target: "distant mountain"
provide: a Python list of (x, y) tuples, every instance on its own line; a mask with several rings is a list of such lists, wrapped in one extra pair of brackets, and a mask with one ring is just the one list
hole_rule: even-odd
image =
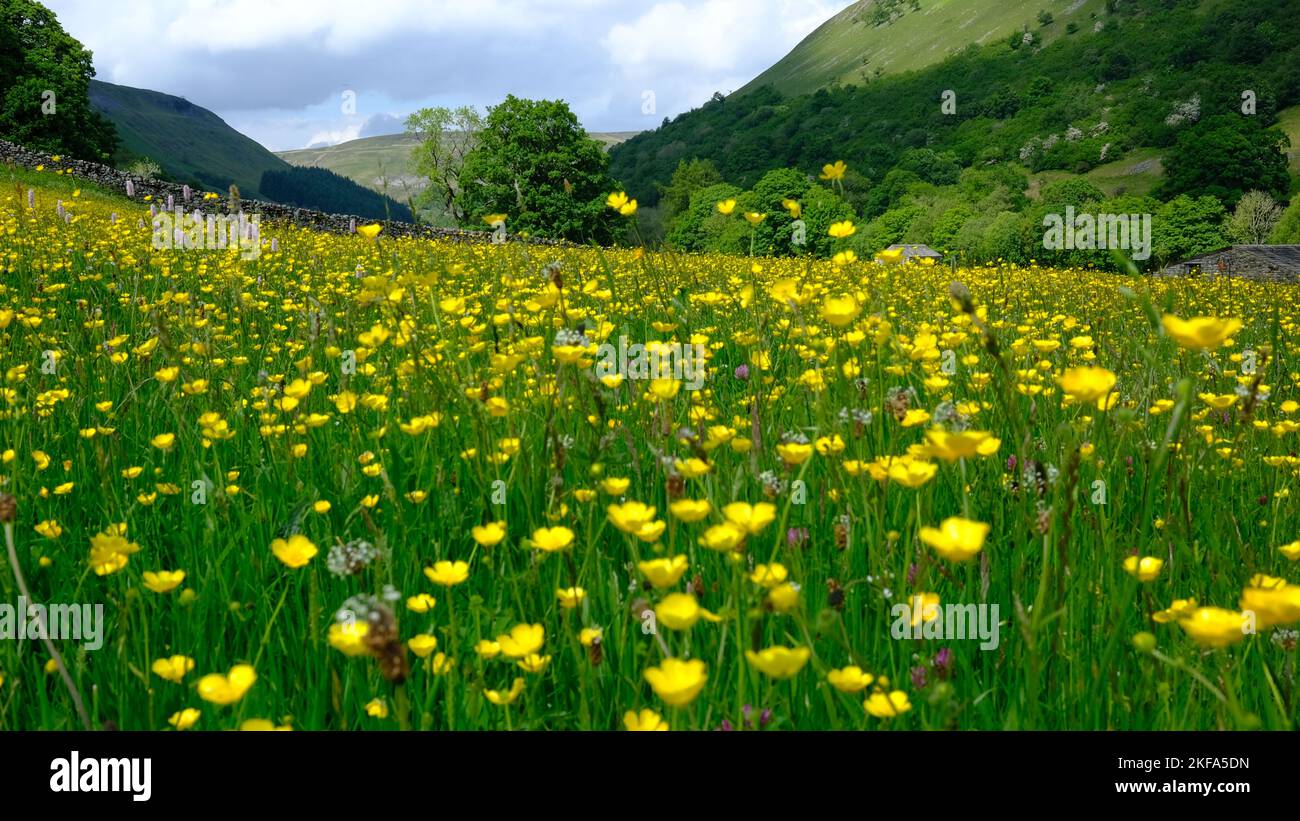
[[(384, 193), (402, 203), (407, 203), (427, 187), (427, 180), (416, 174), (411, 162), (412, 151), (418, 144), (418, 138), (408, 133), (360, 138), (331, 146), (276, 152), (277, 157), (295, 166), (325, 168), (376, 192)], [(638, 132), (597, 132), (589, 135), (604, 144), (607, 150), (633, 137)]]
[(223, 191), (232, 183), (238, 186), (242, 197), (264, 198), (259, 186), (265, 171), (287, 171), (289, 165), (259, 144), (232, 128), (214, 113), (182, 98), (158, 92), (91, 80), (88, 92), (92, 106), (113, 123), (120, 138), (119, 165), (132, 158), (146, 157), (157, 163), (168, 177), (207, 189)]
[(418, 138), (408, 134), (398, 134), (362, 138), (330, 146), (276, 152), (276, 158), (293, 166), (325, 168), (376, 192), (385, 193), (403, 203), (419, 194), (427, 185), (427, 180), (414, 173), (410, 160), (412, 151), (418, 143)]
[(1009, 38), (1013, 32), (1029, 30), (1046, 43), (1071, 31), (1092, 30), (1104, 15), (1106, 0), (858, 0), (823, 24), (796, 46), (791, 52), (736, 93), (742, 94), (768, 84), (786, 95), (810, 93), (833, 84), (860, 85), (876, 77), (924, 68), (953, 55), (972, 43), (982, 45)]
[(410, 222), (413, 218), (409, 209), (395, 201), (385, 202), (383, 197), (342, 176), (325, 173), (312, 173), (284, 161), (255, 141), (230, 127), (217, 115), (178, 96), (91, 80), (89, 87), (90, 104), (114, 125), (121, 143), (115, 163), (121, 167), (136, 159), (147, 158), (157, 163), (167, 178), (203, 189), (225, 192), (233, 182), (243, 197), (277, 202), (332, 213), (348, 213), (374, 219), (392, 218)]

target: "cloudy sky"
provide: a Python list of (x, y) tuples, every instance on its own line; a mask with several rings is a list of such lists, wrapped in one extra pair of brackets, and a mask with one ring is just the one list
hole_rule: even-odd
[[(703, 103), (716, 91), (731, 92), (772, 64), (827, 18), (850, 3), (846, 0), (366, 0), (45, 0), (69, 32), (93, 51), (98, 79), (175, 94), (216, 112), (229, 124), (275, 151), (400, 131), (404, 115), (426, 105), (490, 105), (511, 93), (525, 97), (566, 99), (590, 131), (639, 131)], [(348, 92), (355, 94), (355, 113), (347, 113)]]

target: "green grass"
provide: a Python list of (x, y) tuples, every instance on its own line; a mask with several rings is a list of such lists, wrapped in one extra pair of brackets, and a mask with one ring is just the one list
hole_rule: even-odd
[[(935, 64), (972, 43), (984, 44), (1003, 39), (1025, 27), (1047, 41), (1066, 35), (1065, 28), (1071, 21), (1079, 25), (1079, 34), (1090, 32), (1094, 21), (1089, 15), (1104, 13), (1105, 0), (1080, 0), (1073, 2), (1038, 0), (923, 0), (921, 12), (909, 12), (889, 25), (873, 26), (868, 15), (872, 0), (862, 0), (849, 6), (804, 39), (787, 55), (741, 89), (740, 93), (770, 83), (786, 95), (810, 93), (833, 83), (860, 84), (872, 77), (878, 67), (885, 75), (915, 70)], [(1054, 23), (1042, 29), (1035, 19), (1042, 8), (1054, 14)]]
[(1279, 111), (1279, 122), (1278, 127), (1291, 138), (1291, 147), (1288, 153), (1289, 159), (1289, 168), (1292, 176), (1300, 178), (1300, 106), (1293, 106)]
[[(1162, 152), (1157, 149), (1139, 149), (1128, 153), (1123, 159), (1098, 166), (1082, 176), (1108, 196), (1126, 194), (1145, 196), (1150, 194), (1163, 178)], [(1066, 171), (1046, 171), (1031, 175), (1027, 194), (1032, 198), (1037, 198), (1043, 188), (1053, 183), (1079, 176)]]
[[(743, 726), (747, 707), (771, 710), (770, 729), (1295, 729), (1300, 712), (1296, 650), (1277, 629), (1231, 634), (1226, 649), (1200, 647), (1178, 623), (1152, 620), (1178, 598), (1233, 609), (1257, 572), (1300, 583), (1281, 546), (1300, 538), (1294, 401), (1300, 400), (1300, 291), (1236, 280), (1146, 280), (1082, 270), (835, 265), (806, 259), (671, 255), (326, 236), (268, 223), (262, 237), (280, 244), (252, 261), (218, 251), (152, 251), (140, 206), (84, 190), (68, 224), (52, 215), (70, 182), (44, 171), (35, 211), (26, 208), (27, 171), (0, 186), (0, 489), (17, 500), (11, 538), (33, 595), (43, 602), (101, 602), (107, 613), (106, 646), (93, 652), (60, 645), (95, 723), (158, 731), (182, 708), (201, 709), (198, 729), (224, 730), (256, 717), (304, 729), (618, 729), (626, 710), (655, 709), (676, 729)], [(638, 341), (707, 338), (711, 359), (706, 392), (654, 397), (642, 378), (607, 387), (553, 350), (558, 328)], [(357, 594), (377, 595), (393, 586), (399, 640), (435, 636), (446, 670), (413, 657), (405, 683), (390, 682), (370, 655), (345, 656), (327, 640), (335, 612)], [(79, 724), (42, 645), (0, 640), (0, 729), (70, 729)], [(922, 590), (949, 602), (1000, 606), (999, 643), (891, 636), (894, 604)], [(988, 431), (998, 450), (951, 463), (931, 453), (934, 475), (916, 488), (872, 478), (869, 467), (922, 448), (927, 429)], [(1160, 313), (1242, 317), (1233, 342), (1213, 352), (1184, 352), (1161, 330)], [(883, 720), (828, 683), (828, 672), (856, 663), (911, 703), (904, 714)], [(991, 526), (978, 559), (947, 561), (922, 541), (923, 530), (957, 515)], [(709, 675), (693, 701), (674, 708), (643, 677), (668, 656), (703, 661)], [(538, 673), (474, 650), (520, 624), (542, 624), (547, 667)], [(1063, 399), (1058, 377), (1089, 362), (1114, 372), (1117, 395), (1108, 410)], [(643, 631), (642, 612), (690, 586), (710, 615), (685, 630)], [(703, 543), (733, 501), (772, 505), (734, 551), (710, 549)], [(119, 521), (140, 550), (110, 574), (88, 565), (92, 537)], [(205, 700), (199, 680), (250, 663), (258, 680), (236, 703)], [(808, 662), (788, 680), (759, 672), (744, 650), (808, 648)], [(643, 540), (617, 528), (608, 505), (644, 501), (665, 528)], [(325, 556), (335, 544), (369, 541), (381, 555), (349, 576), (330, 573)], [(651, 589), (639, 561), (685, 555), (690, 570), (664, 589)], [(297, 531), (321, 551), (296, 570), (274, 557), (273, 540)], [(468, 580), (451, 588), (432, 584), (423, 570), (436, 560), (468, 562)], [(752, 566), (778, 562), (795, 585), (779, 597), (751, 579)], [(1202, 395), (1229, 396), (1265, 383), (1268, 400), (1214, 412)], [(539, 527), (569, 528), (571, 549), (548, 554), (533, 546)], [(1122, 568), (1132, 553), (1164, 559), (1159, 575), (1142, 584)], [(181, 684), (162, 680), (150, 668), (173, 654), (196, 662)], [(144, 571), (185, 570), (182, 587), (160, 595), (144, 587)], [(712, 511), (694, 523), (669, 511), (676, 498), (708, 500)], [(508, 535), (492, 547), (476, 543), (474, 526), (503, 520)], [(971, 289), (974, 314), (955, 308), (948, 289), (955, 278)], [(555, 592), (576, 585), (587, 592), (579, 608), (563, 609)], [(1236, 354), (1256, 352), (1259, 378), (1239, 378)], [(524, 693), (508, 707), (488, 701), (519, 677)], [(426, 592), (438, 600), (427, 614), (405, 609), (403, 599)], [(599, 655), (578, 642), (585, 626), (604, 630)], [(17, 597), (10, 569), (0, 564), (0, 603)], [(806, 461), (783, 441), (798, 433), (810, 440)], [(63, 531), (50, 539), (35, 528), (53, 520)], [(842, 293), (854, 297), (847, 310), (826, 300)], [(918, 425), (901, 406), (933, 416)], [(193, 482), (212, 482), (198, 503)], [(554, 260), (561, 276), (536, 275)], [(1154, 649), (1131, 641), (1150, 631)], [(436, 428), (411, 424), (436, 413)]]

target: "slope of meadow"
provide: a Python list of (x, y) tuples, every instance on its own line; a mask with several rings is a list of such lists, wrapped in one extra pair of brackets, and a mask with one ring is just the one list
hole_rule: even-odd
[[(906, 0), (858, 0), (823, 24), (780, 60), (738, 91), (742, 93), (769, 83), (786, 95), (806, 94), (834, 84), (862, 84), (877, 76), (921, 69), (939, 62), (971, 44), (985, 45), (1023, 30), (1034, 31), (1045, 43), (1063, 35), (1070, 24), (1089, 31), (1106, 5), (1104, 0), (925, 0), (914, 10)], [(875, 8), (892, 9), (892, 22), (877, 23)], [(1041, 27), (1036, 16), (1045, 9), (1053, 14), (1053, 23)]]
[[(103, 647), (59, 646), (93, 721), (126, 729), (329, 728), (851, 728), (1295, 729), (1300, 519), (1296, 513), (1300, 291), (1233, 280), (1143, 280), (1082, 270), (930, 267), (448, 243), (323, 235), (266, 224), (259, 255), (152, 248), (145, 205), (104, 196), (46, 170), (8, 173), (0, 197), (0, 478), (6, 537), (36, 600), (104, 605)], [(68, 729), (79, 723), (44, 645), (0, 641), (0, 729)], [(665, 367), (607, 369), (609, 348), (666, 345)], [(988, 614), (984, 641), (952, 634), (948, 604)], [(707, 365), (700, 374), (678, 366), (696, 345)], [(0, 574), (6, 602), (18, 596), (8, 568)], [(1221, 317), (1189, 328), (1171, 317)]]

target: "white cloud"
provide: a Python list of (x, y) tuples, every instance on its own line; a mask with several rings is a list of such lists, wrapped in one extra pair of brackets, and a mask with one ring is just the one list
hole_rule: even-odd
[[(212, 110), (269, 148), (280, 149), (355, 137), (366, 117), (383, 112), (399, 115), (428, 104), (491, 106), (507, 95), (566, 99), (590, 130), (641, 130), (706, 101), (714, 91), (733, 91), (773, 63), (849, 0), (667, 0), (647, 5), (618, 0), (124, 0), (108, 8), (101, 0), (46, 0), (67, 30), (92, 50), (99, 79), (174, 94)], [(356, 122), (339, 109), (340, 93), (350, 89), (358, 95)], [(642, 112), (642, 93), (655, 91), (655, 112)]]
[(602, 42), (613, 61), (629, 72), (670, 71), (675, 68), (706, 72), (734, 72), (739, 66), (752, 64), (757, 56), (764, 68), (772, 62), (771, 55), (782, 56), (799, 41), (845, 4), (812, 0), (706, 0), (690, 3), (674, 0), (658, 3), (634, 20), (613, 25)]

